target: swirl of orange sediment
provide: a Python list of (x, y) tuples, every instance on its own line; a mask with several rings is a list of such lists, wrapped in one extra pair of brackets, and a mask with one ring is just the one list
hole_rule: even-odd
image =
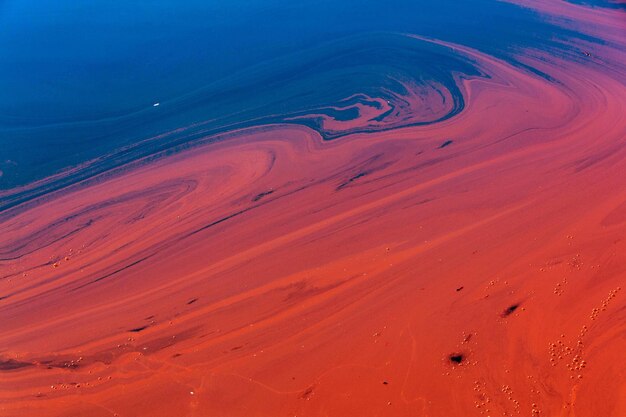
[[(348, 120), (339, 120), (322, 113), (313, 113), (302, 116), (286, 118), (285, 121), (294, 121), (312, 119), (320, 119), (320, 126), (323, 131), (332, 135), (338, 135), (360, 129), (388, 129), (419, 123), (427, 124), (443, 118), (454, 110), (454, 99), (449, 91), (442, 85), (438, 83), (425, 81), (423, 85), (417, 85), (413, 82), (404, 80), (395, 79), (399, 86), (406, 90), (405, 94), (394, 93), (393, 91), (384, 91), (391, 96), (395, 96), (394, 105), (384, 99), (362, 95), (358, 95), (369, 102), (368, 104), (360, 103), (348, 106), (329, 106), (330, 109), (339, 111), (355, 108), (358, 112), (358, 117)], [(346, 101), (356, 97), (347, 97)], [(383, 117), (382, 121), (377, 119)]]
[[(605, 384), (625, 370), (617, 359), (624, 346), (623, 295), (617, 289), (624, 276), (624, 219), (618, 215), (626, 200), (622, 177), (626, 163), (624, 152), (624, 96), (616, 80), (580, 63), (568, 63), (557, 57), (520, 57), (560, 82), (552, 82), (467, 48), (451, 46), (470, 56), (492, 78), (461, 80), (468, 103), (462, 114), (440, 123), (350, 136), (326, 143), (310, 128), (278, 125), (233, 132), (228, 140), (202, 146), (125, 171), (29, 207), (0, 223), (3, 239), (0, 248), (0, 411), (6, 416), (127, 415), (367, 415), (415, 415), (417, 410), (432, 416), (468, 416), (468, 410), (498, 414), (540, 410), (543, 415), (576, 414), (621, 415), (623, 386)], [(603, 405), (589, 404), (595, 386), (604, 386)], [(447, 360), (453, 351), (465, 358), (459, 366)], [(509, 315), (500, 314), (511, 305), (521, 306)]]

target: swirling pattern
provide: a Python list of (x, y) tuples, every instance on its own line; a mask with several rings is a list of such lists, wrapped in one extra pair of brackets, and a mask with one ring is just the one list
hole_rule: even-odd
[[(276, 76), (274, 64), (237, 77), (241, 91), (224, 88), (223, 113), (216, 122), (187, 126), (99, 157), (36, 183), (6, 191), (0, 216), (0, 414), (4, 416), (471, 416), (625, 416), (626, 368), (620, 358), (626, 346), (626, 303), (622, 289), (626, 275), (626, 147), (626, 39), (623, 12), (564, 3), (524, 1), (520, 3), (565, 32), (580, 31), (577, 38), (563, 38), (543, 47), (490, 54), (473, 47), (402, 33), (349, 38), (294, 59)], [(196, 112), (211, 95), (198, 94), (180, 105)], [(231, 111), (244, 96), (250, 106), (235, 116)], [(278, 101), (261, 103), (273, 90)], [(255, 96), (249, 90), (261, 80)]]

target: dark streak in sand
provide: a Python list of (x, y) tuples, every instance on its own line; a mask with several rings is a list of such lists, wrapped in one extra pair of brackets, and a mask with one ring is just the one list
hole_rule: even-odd
[(464, 359), (464, 355), (459, 353), (454, 353), (449, 356), (449, 360), (454, 364), (460, 364), (462, 363)]
[(34, 366), (34, 364), (29, 362), (18, 361), (13, 359), (9, 359), (7, 360), (0, 360), (0, 371), (8, 371)]
[(347, 186), (356, 180), (365, 176), (369, 173), (366, 172), (361, 172), (345, 181), (338, 186), (337, 186), (336, 190), (340, 190)]
[(155, 255), (149, 255), (145, 257), (129, 264), (114, 271), (108, 274), (102, 276), (94, 280), (70, 290), (71, 292), (76, 291), (90, 285), (103, 280), (119, 273), (125, 270), (141, 263)]
[(149, 327), (149, 326), (145, 325), (147, 326), (143, 326), (135, 328), (129, 330), (129, 332), (132, 332), (137, 333), (142, 331)]
[(258, 201), (264, 197), (273, 193), (275, 191), (270, 189), (270, 190), (257, 194), (257, 195), (251, 200), (255, 202)]
[(510, 306), (501, 313), (501, 317), (506, 317), (510, 315), (514, 312), (516, 311), (519, 306), (519, 304), (514, 304)]
[(447, 140), (441, 144), (438, 148), (439, 149), (445, 148), (446, 147), (453, 143), (453, 141), (451, 140)]

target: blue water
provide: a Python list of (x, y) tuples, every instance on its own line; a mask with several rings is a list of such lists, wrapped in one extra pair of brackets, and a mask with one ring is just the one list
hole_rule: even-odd
[[(429, 55), (415, 51), (413, 45), (397, 44), (393, 34), (406, 32), (459, 43), (516, 63), (511, 52), (524, 47), (558, 47), (557, 39), (578, 35), (559, 29), (525, 8), (498, 1), (475, 0), (397, 1), (384, 3), (378, 0), (232, 1), (165, 0), (112, 2), (108, 0), (75, 1), (13, 0), (0, 2), (0, 171), (0, 191), (26, 184), (171, 129), (209, 120), (205, 127), (215, 132), (233, 125), (269, 121), (268, 115), (293, 114), (337, 102), (352, 92), (365, 91), (373, 92), (386, 82), (384, 71), (433, 78), (450, 83), (450, 72), (476, 73), (470, 64), (452, 59), (436, 51)], [(120, 156), (83, 174), (83, 178), (127, 160)], [(378, 43), (378, 49), (368, 52), (368, 45)], [(138, 154), (148, 154), (157, 148), (141, 150)]]

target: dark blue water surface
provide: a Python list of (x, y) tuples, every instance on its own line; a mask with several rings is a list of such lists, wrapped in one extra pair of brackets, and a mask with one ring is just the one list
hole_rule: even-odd
[[(453, 73), (480, 75), (472, 63), (396, 34), (406, 32), (467, 45), (516, 64), (512, 53), (524, 47), (557, 48), (559, 39), (579, 36), (550, 25), (528, 9), (498, 1), (474, 0), (399, 1), (345, 0), (285, 1), (265, 0), (197, 1), (166, 0), (113, 2), (109, 0), (9, 0), (0, 3), (0, 176), (0, 189), (9, 190), (109, 153), (113, 155), (70, 178), (72, 182), (127, 161), (129, 152), (115, 154), (116, 150), (160, 133), (204, 121), (202, 134), (248, 125), (280, 120), (277, 115), (296, 115), (337, 103), (357, 92), (383, 96), (383, 87), (394, 88), (389, 74), (410, 78), (437, 80), (454, 91)], [(0, 210), (37, 195), (37, 190), (24, 193), (17, 191), (0, 200)], [(133, 149), (133, 157), (150, 153), (191, 137), (186, 137)]]

